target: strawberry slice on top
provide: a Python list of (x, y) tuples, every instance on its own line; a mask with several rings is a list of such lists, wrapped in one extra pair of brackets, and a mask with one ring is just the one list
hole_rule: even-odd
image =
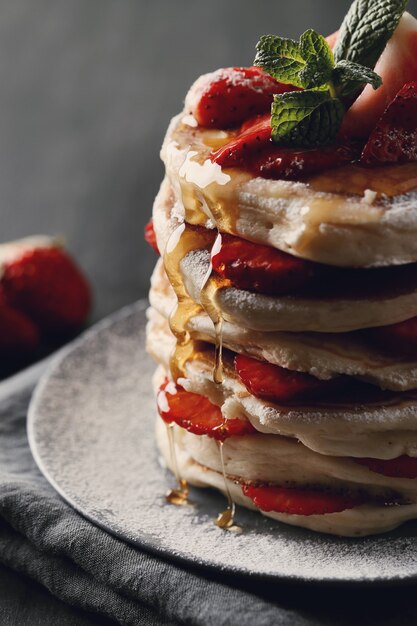
[(417, 80), (404, 85), (387, 108), (373, 130), (362, 152), (361, 163), (370, 166), (386, 163), (397, 163), (412, 161), (417, 161)]
[(206, 397), (190, 392), (173, 382), (166, 380), (161, 386), (157, 395), (157, 402), (159, 414), (166, 423), (174, 423), (192, 433), (198, 435), (206, 435), (219, 441), (223, 441), (229, 437), (251, 434), (256, 432), (250, 422), (239, 419), (224, 419), (219, 406), (215, 405)]
[(185, 105), (187, 110), (193, 115), (200, 126), (222, 129), (232, 128), (238, 126), (247, 119), (258, 114), (266, 113), (270, 108), (273, 99), (272, 95), (294, 90), (291, 86), (280, 83), (257, 67), (234, 67), (221, 69), (201, 77), (194, 84), (187, 96)]
[(242, 490), (244, 495), (250, 498), (257, 508), (265, 512), (275, 512), (296, 515), (308, 516), (313, 515), (321, 515), (339, 512), (359, 506), (365, 502), (364, 497), (351, 495), (347, 495), (303, 488), (287, 488), (267, 485), (263, 486), (257, 486), (249, 484), (242, 484)]
[(256, 117), (243, 124), (237, 136), (228, 143), (212, 153), (211, 160), (224, 168), (239, 168), (247, 170), (258, 176), (271, 179), (299, 179), (324, 170), (341, 166), (351, 162), (356, 156), (357, 150), (355, 144), (349, 145), (336, 144), (317, 148), (295, 149), (278, 146), (271, 141), (271, 118), (270, 113), (260, 117)]

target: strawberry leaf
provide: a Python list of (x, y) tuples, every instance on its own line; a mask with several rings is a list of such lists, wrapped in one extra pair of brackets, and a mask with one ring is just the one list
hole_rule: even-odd
[(305, 67), (305, 62), (301, 54), (299, 43), (293, 40), (271, 35), (262, 36), (256, 47), (257, 53), (253, 64), (260, 67), (277, 80), (283, 83), (303, 87), (303, 84), (299, 77), (299, 73)]
[(344, 115), (344, 108), (339, 99), (331, 97), (329, 91), (306, 90), (299, 92), (290, 92), (274, 96), (271, 112), (272, 139), (276, 143), (284, 145), (311, 147), (332, 143), (335, 139)]
[(341, 26), (334, 51), (334, 55), (336, 62), (343, 60), (355, 62), (373, 69), (376, 63), (397, 26), (405, 10), (408, 0), (354, 0)]

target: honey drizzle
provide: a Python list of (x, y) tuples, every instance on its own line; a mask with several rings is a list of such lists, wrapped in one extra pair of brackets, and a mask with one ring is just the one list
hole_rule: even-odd
[[(172, 378), (176, 382), (178, 378), (185, 375), (185, 368), (187, 361), (193, 357), (194, 351), (194, 346), (186, 326), (191, 318), (201, 312), (201, 306), (197, 304), (191, 299), (186, 290), (182, 278), (180, 264), (181, 260), (192, 250), (206, 248), (211, 244), (213, 239), (212, 234), (198, 231), (188, 228), (183, 222), (174, 230), (169, 239), (164, 254), (164, 264), (167, 275), (177, 297), (177, 304), (170, 316), (169, 321), (170, 329), (176, 339), (176, 344), (170, 360), (170, 369)], [(177, 483), (177, 487), (166, 494), (166, 499), (170, 504), (183, 505), (188, 502), (188, 485), (186, 480), (181, 477), (178, 466), (175, 447), (173, 424), (168, 424), (167, 431), (172, 465)]]
[(223, 449), (224, 442), (220, 441), (218, 442), (220, 455), (222, 474), (224, 482), (225, 489), (227, 500), (227, 508), (219, 514), (215, 521), (216, 526), (220, 528), (225, 530), (230, 529), (234, 526), (235, 504), (231, 496), (227, 481), (225, 469)]
[(182, 479), (179, 472), (175, 448), (174, 431), (174, 424), (171, 423), (166, 425), (170, 451), (171, 462), (174, 474), (177, 484), (177, 488), (169, 490), (166, 494), (166, 502), (179, 506), (187, 504), (188, 500), (188, 485), (186, 480)]
[[(187, 228), (186, 224), (205, 226), (208, 218), (212, 220), (216, 226), (224, 232), (234, 233), (237, 229), (235, 225), (238, 215), (237, 187), (251, 177), (248, 173), (229, 170), (230, 180), (225, 186), (214, 181), (201, 187), (183, 177), (179, 180), (185, 216), (185, 223), (178, 226), (169, 239), (164, 256), (164, 263), (166, 272), (177, 297), (177, 304), (169, 319), (170, 328), (176, 339), (176, 345), (170, 361), (171, 374), (174, 381), (185, 374), (186, 362), (194, 357), (194, 346), (187, 328), (188, 321), (203, 310), (208, 314), (214, 325), (215, 331), (215, 361), (213, 371), (213, 381), (218, 384), (223, 383), (222, 340), (222, 331), (223, 321), (220, 309), (216, 304), (216, 293), (225, 283), (213, 273), (211, 264), (200, 292), (201, 307), (191, 299), (185, 288), (181, 273), (180, 262), (192, 250), (211, 249), (211, 254), (221, 242), (220, 232), (213, 246), (211, 233), (209, 242), (208, 236), (194, 229)], [(234, 523), (235, 506), (228, 487), (225, 473), (223, 453), (223, 442), (219, 446), (221, 464), (228, 504), (227, 508), (219, 515), (215, 523), (221, 528), (226, 529), (231, 528)], [(172, 430), (170, 436), (171, 458), (181, 495), (185, 487), (188, 495), (188, 485), (179, 475)], [(184, 499), (177, 503), (177, 489), (167, 496), (168, 501), (177, 504), (184, 504)], [(197, 158), (202, 166), (206, 159), (207, 154)]]
[(223, 320), (221, 309), (216, 305), (216, 295), (218, 290), (225, 286), (225, 281), (215, 274), (213, 271), (211, 260), (213, 254), (220, 250), (221, 244), (221, 235), (219, 232), (211, 250), (210, 265), (205, 282), (204, 282), (200, 292), (200, 299), (203, 308), (212, 321), (215, 329), (215, 354), (213, 372), (213, 381), (217, 384), (223, 383), (223, 369), (222, 354), (223, 340), (222, 336)]
[(188, 253), (194, 250), (206, 249), (210, 247), (213, 239), (212, 233), (188, 228), (183, 222), (176, 228), (170, 237), (164, 255), (164, 264), (167, 275), (177, 297), (177, 304), (170, 316), (169, 321), (170, 329), (176, 339), (176, 345), (170, 360), (170, 367), (172, 378), (176, 382), (178, 378), (185, 375), (185, 363), (192, 358), (194, 350), (187, 326), (190, 319), (201, 312), (202, 307), (193, 301), (186, 291), (181, 274), (180, 262)]

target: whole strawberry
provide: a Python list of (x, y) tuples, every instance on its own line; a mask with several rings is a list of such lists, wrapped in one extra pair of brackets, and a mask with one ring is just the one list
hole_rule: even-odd
[(26, 316), (22, 313), (9, 307), (4, 301), (0, 293), (0, 355), (8, 360), (18, 361), (22, 358), (30, 356), (37, 350), (40, 344), (40, 339), (39, 332), (35, 324)]
[(47, 338), (72, 332), (82, 325), (88, 315), (91, 305), (91, 295), (89, 285), (78, 267), (66, 252), (51, 240), (41, 240), (41, 245), (36, 245), (36, 240), (29, 239), (0, 247), (0, 260), (1, 264), (0, 287), (4, 303), (12, 309), (26, 316), (39, 330)]

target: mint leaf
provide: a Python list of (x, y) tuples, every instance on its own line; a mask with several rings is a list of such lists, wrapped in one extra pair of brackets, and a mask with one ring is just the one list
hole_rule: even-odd
[(336, 66), (333, 72), (333, 80), (341, 95), (344, 96), (353, 96), (361, 89), (364, 83), (370, 83), (375, 90), (381, 86), (382, 82), (381, 77), (372, 70), (362, 65), (348, 61), (342, 60)]
[(341, 26), (334, 51), (334, 55), (336, 62), (343, 60), (355, 62), (373, 69), (376, 63), (397, 26), (405, 10), (408, 0), (355, 0), (351, 6)]
[(302, 56), (306, 63), (305, 67), (300, 72), (299, 77), (302, 83), (305, 88), (317, 87), (326, 83), (331, 79), (332, 71), (335, 65), (333, 53), (325, 38), (312, 29), (308, 29), (300, 38), (300, 51)]
[(336, 98), (332, 98), (329, 91), (304, 90), (299, 92), (289, 92), (274, 96), (274, 101), (271, 110), (271, 116), (272, 138), (274, 142), (282, 145), (310, 147), (332, 143), (335, 139), (344, 115), (344, 108), (341, 102)]
[(324, 37), (311, 28), (302, 34), (300, 38), (300, 51), (303, 58), (307, 63), (315, 58), (320, 59), (330, 69), (332, 69), (334, 65), (334, 58), (333, 53), (328, 43)]
[(259, 66), (273, 77), (283, 83), (303, 87), (299, 74), (305, 65), (305, 62), (301, 54), (299, 43), (293, 40), (271, 35), (262, 36), (256, 47), (257, 53), (253, 64)]

